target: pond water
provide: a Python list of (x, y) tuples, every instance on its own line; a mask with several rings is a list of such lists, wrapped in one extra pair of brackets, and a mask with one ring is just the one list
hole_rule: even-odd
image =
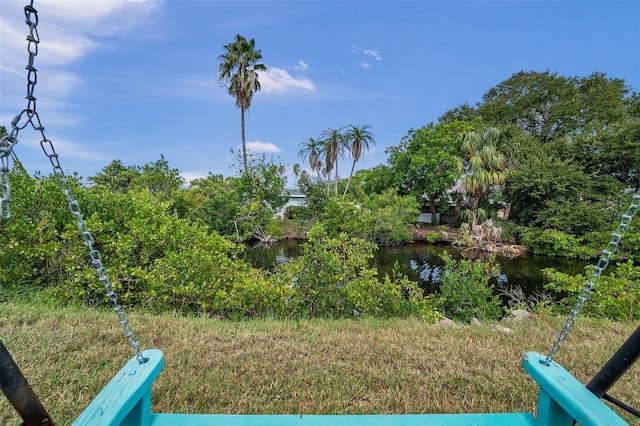
[[(430, 293), (437, 289), (439, 282), (439, 277), (444, 263), (441, 258), (442, 253), (447, 253), (455, 258), (462, 258), (466, 255), (460, 250), (449, 245), (438, 245), (422, 243), (414, 243), (392, 247), (380, 247), (375, 256), (374, 263), (380, 275), (390, 273), (397, 262), (400, 271), (407, 275), (411, 280), (418, 281), (421, 287)], [(526, 294), (531, 294), (537, 290), (541, 290), (545, 282), (541, 270), (550, 267), (572, 275), (584, 272), (584, 267), (590, 263), (582, 260), (536, 256), (528, 254), (519, 258), (496, 257), (496, 261), (500, 266), (500, 274), (494, 279), (495, 284), (506, 288), (520, 286)], [(302, 242), (295, 240), (283, 240), (271, 246), (248, 246), (245, 252), (245, 259), (256, 267), (267, 270), (271, 270), (278, 264), (284, 263), (295, 257), (299, 256)]]

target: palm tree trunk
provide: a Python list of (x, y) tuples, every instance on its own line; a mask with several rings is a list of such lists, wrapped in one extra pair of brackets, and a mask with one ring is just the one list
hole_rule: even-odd
[(352, 164), (352, 165), (349, 177), (343, 195), (344, 196), (346, 195), (352, 178), (355, 166), (356, 161), (354, 160)]
[(472, 221), (472, 230), (477, 226), (478, 222), (478, 209), (479, 205), (480, 197), (474, 195), (474, 196), (472, 204), (472, 216), (473, 214)]
[(242, 152), (243, 156), (244, 170), (245, 174), (248, 173), (248, 169), (247, 152), (246, 148), (245, 131), (245, 109), (241, 107), (241, 122), (242, 144)]

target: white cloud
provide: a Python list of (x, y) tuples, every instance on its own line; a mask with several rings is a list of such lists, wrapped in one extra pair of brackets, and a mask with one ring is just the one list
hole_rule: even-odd
[(301, 72), (309, 69), (309, 65), (302, 60), (299, 60), (297, 65), (292, 66), (291, 68), (295, 71)]
[(46, 14), (52, 20), (67, 28), (72, 27), (73, 31), (81, 33), (88, 33), (92, 35), (111, 36), (133, 30), (143, 22), (145, 17), (152, 13), (161, 5), (163, 1), (144, 0), (75, 1), (44, 0), (39, 0), (38, 10), (40, 14)]
[[(108, 42), (107, 37), (127, 38), (132, 34), (148, 34), (152, 31), (144, 31), (142, 27), (149, 27), (152, 21), (149, 16), (157, 10), (162, 1), (122, 0), (96, 1), (39, 0), (36, 6), (38, 13), (38, 23), (37, 32), (39, 39), (34, 65), (38, 70), (38, 84), (46, 88), (46, 99), (52, 116), (65, 117), (58, 122), (70, 124), (78, 124), (80, 117), (75, 116), (76, 106), (68, 102), (69, 96), (81, 88), (84, 80), (81, 76), (69, 70), (69, 66), (85, 57)], [(23, 68), (28, 58), (26, 37), (29, 33), (29, 27), (24, 23), (25, 17), (22, 2), (0, 0), (3, 4), (0, 8), (0, 69), (3, 77), (0, 81), (0, 90), (3, 102), (0, 108), (0, 116), (12, 114), (24, 108), (24, 98), (26, 73)], [(51, 124), (49, 114), (46, 123)]]
[[(359, 47), (355, 45), (352, 45), (351, 52), (358, 55), (362, 55), (371, 57), (377, 61), (382, 61), (382, 56), (379, 50), (368, 49), (364, 49)], [(360, 64), (361, 68), (365, 69), (369, 69), (373, 66), (368, 61), (362, 61)]]
[(278, 153), (283, 151), (274, 144), (266, 142), (256, 141), (246, 143), (247, 150), (254, 152), (259, 152)]
[(39, 0), (40, 8), (44, 8), (48, 14), (61, 20), (72, 21), (94, 21), (106, 16), (112, 15), (117, 11), (128, 5), (134, 4), (136, 2), (119, 0), (101, 1), (102, 2), (94, 1), (91, 2), (83, 1)]
[(270, 67), (267, 71), (259, 74), (259, 79), (261, 86), (261, 91), (268, 93), (280, 94), (303, 91), (312, 92), (316, 90), (314, 84), (307, 77), (294, 77), (285, 70), (277, 67)]
[(367, 49), (362, 51), (365, 55), (368, 55), (373, 57), (378, 61), (382, 60), (382, 56), (381, 55), (378, 51), (374, 50)]
[(46, 88), (46, 92), (47, 98), (59, 99), (82, 87), (83, 81), (77, 74), (59, 69), (47, 69), (38, 75), (38, 84), (42, 87)]
[[(6, 70), (9, 64), (14, 64), (20, 61), (20, 65), (25, 62), (28, 54), (25, 53), (26, 43), (25, 39), (28, 32), (26, 25), (17, 25), (24, 20), (13, 19), (13, 21), (9, 19), (10, 17), (8, 13), (3, 13), (0, 17), (1, 26), (0, 27), (0, 53), (2, 60), (0, 64), (2, 70)], [(4, 2), (0, 10), (5, 8)]]
[[(112, 154), (102, 152), (98, 149), (95, 149), (97, 145), (88, 141), (78, 142), (66, 139), (57, 135), (47, 134), (47, 138), (51, 141), (56, 153), (64, 160), (72, 159), (95, 160), (105, 161), (109, 159)], [(42, 153), (40, 143), (41, 139), (38, 133), (28, 131), (20, 141), (20, 145), (39, 151), (38, 155)], [(51, 148), (47, 148), (49, 152)]]
[[(46, 33), (46, 38), (42, 36), (37, 60), (42, 63), (64, 66), (87, 55), (90, 51), (94, 50), (98, 47), (98, 43), (90, 39), (88, 35), (73, 32), (61, 27), (50, 27)], [(46, 32), (41, 30), (42, 34)]]

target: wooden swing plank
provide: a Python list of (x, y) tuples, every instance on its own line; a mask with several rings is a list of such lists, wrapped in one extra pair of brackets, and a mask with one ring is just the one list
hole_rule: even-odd
[(554, 362), (547, 364), (546, 357), (535, 352), (527, 352), (524, 357), (522, 363), (525, 369), (540, 388), (538, 403), (538, 425), (572, 425), (574, 419), (582, 426), (628, 425), (628, 424), (609, 407), (562, 367)]
[(151, 386), (161, 371), (164, 364), (164, 357), (161, 351), (156, 349), (142, 351), (142, 356), (148, 360), (141, 365), (135, 356), (128, 361), (73, 423), (74, 426), (85, 425), (89, 426), (114, 425), (149, 425), (151, 413)]
[(483, 426), (536, 426), (535, 417), (530, 413), (518, 413), (482, 414), (417, 414), (387, 415), (235, 415), (231, 414), (227, 415), (217, 414), (210, 415), (202, 414), (152, 414), (150, 426), (296, 426), (328, 426), (333, 425), (356, 426), (415, 426), (419, 425), (432, 426), (466, 426), (470, 425)]

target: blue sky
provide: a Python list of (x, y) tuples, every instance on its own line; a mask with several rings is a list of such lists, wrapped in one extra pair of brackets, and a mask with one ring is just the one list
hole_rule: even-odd
[[(465, 102), (476, 104), (487, 90), (519, 71), (550, 71), (566, 76), (587, 76), (596, 71), (624, 80), (634, 90), (640, 90), (640, 1), (613, 2), (541, 1), (404, 1), (382, 2), (312, 1), (279, 2), (160, 0), (152, 1), (36, 0), (41, 43), (35, 62), (39, 77), (35, 91), (39, 115), (67, 173), (76, 171), (85, 178), (95, 174), (115, 158), (128, 165), (144, 165), (164, 155), (172, 167), (180, 169), (185, 178), (206, 176), (208, 172), (229, 176), (234, 159), (228, 150), (240, 148), (240, 110), (216, 79), (222, 46), (233, 41), (236, 33), (255, 40), (269, 71), (259, 76), (263, 90), (255, 95), (247, 117), (246, 129), (250, 152), (276, 155), (291, 168), (296, 162), (306, 165), (298, 156), (298, 143), (310, 137), (317, 137), (325, 129), (349, 125), (370, 125), (377, 144), (366, 154), (356, 168), (368, 168), (386, 162), (385, 148), (398, 144), (407, 131), (436, 121), (443, 112)], [(26, 106), (26, 34), (23, 9), (26, 0), (0, 0), (0, 124), (9, 128), (11, 119)], [(48, 161), (40, 149), (35, 131), (24, 129), (14, 150), (29, 171), (49, 172)], [(342, 176), (348, 173), (347, 163), (340, 166)]]

